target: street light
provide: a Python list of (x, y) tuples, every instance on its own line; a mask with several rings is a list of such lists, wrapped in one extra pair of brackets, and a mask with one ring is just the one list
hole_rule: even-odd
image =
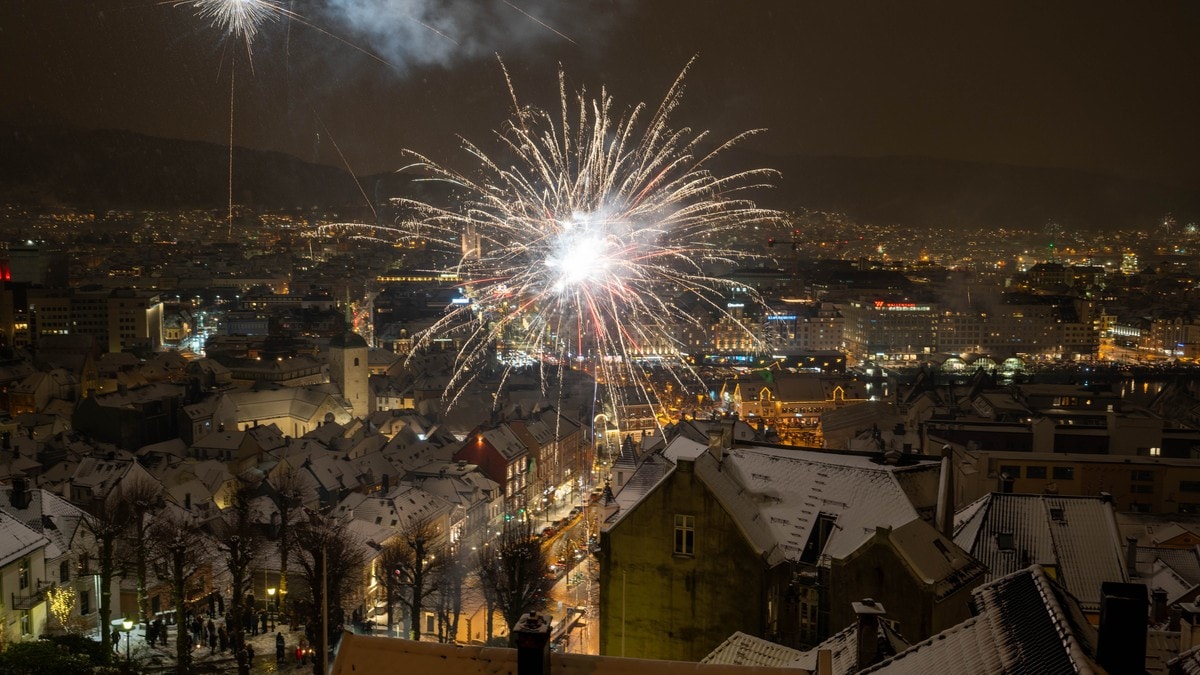
[(127, 663), (130, 662), (130, 653), (131, 631), (134, 624), (132, 620), (125, 618), (122, 623), (122, 626), (125, 634), (127, 653)]
[(268, 600), (268, 618), (270, 622), (269, 630), (273, 631), (274, 627), (273, 623), (275, 606), (275, 597), (277, 588), (272, 587), (267, 588)]

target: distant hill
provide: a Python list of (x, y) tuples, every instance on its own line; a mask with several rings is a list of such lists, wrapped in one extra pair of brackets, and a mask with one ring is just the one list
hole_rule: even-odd
[[(1181, 223), (1200, 220), (1200, 192), (1070, 169), (1013, 166), (911, 157), (854, 158), (846, 157), (773, 157), (736, 149), (723, 157), (730, 170), (771, 166), (783, 173), (777, 189), (755, 194), (760, 205), (783, 209), (803, 208), (843, 212), (859, 221), (948, 227), (1040, 227), (1051, 220), (1071, 228), (1105, 228), (1156, 224), (1169, 212)], [(224, 208), (228, 198), (228, 147), (215, 144), (157, 138), (121, 131), (82, 131), (48, 127), (0, 127), (0, 201), (95, 208)], [(430, 189), (428, 183), (413, 185), (410, 176), (390, 173), (359, 178), (359, 185), (343, 169), (307, 163), (286, 154), (236, 148), (234, 155), (234, 202), (262, 208), (363, 207), (365, 194), (377, 205), (398, 194)]]
[[(229, 200), (229, 147), (206, 143), (156, 138), (123, 131), (70, 131), (58, 128), (6, 128), (0, 136), (0, 200), (96, 208), (223, 208)], [(281, 153), (234, 148), (234, 203), (269, 208), (364, 206), (364, 197), (348, 172), (329, 166), (311, 164)]]
[(1180, 188), (1073, 169), (1003, 165), (911, 157), (854, 158), (846, 157), (797, 157), (775, 158), (758, 156), (753, 159), (759, 166), (773, 166), (784, 174), (779, 190), (789, 205), (845, 213), (859, 221), (954, 227), (980, 226), (1041, 228), (1050, 220), (1073, 229), (1104, 229), (1133, 226), (1155, 226), (1170, 212), (1181, 223), (1200, 220), (1200, 190)]

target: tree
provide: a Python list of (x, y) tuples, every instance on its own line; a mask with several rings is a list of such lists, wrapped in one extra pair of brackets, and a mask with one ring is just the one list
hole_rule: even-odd
[(306, 622), (311, 628), (313, 646), (316, 651), (313, 667), (315, 675), (323, 675), (323, 660), (327, 657), (330, 646), (341, 634), (344, 612), (341, 606), (350, 589), (343, 583), (348, 579), (354, 579), (360, 572), (363, 560), (363, 548), (347, 529), (334, 519), (313, 512), (307, 521), (294, 532), (298, 549), (297, 559), (310, 592), (309, 616)]
[(125, 534), (129, 545), (125, 550), (135, 572), (137, 585), (137, 600), (140, 617), (138, 621), (145, 621), (148, 625), (151, 620), (147, 590), (148, 531), (150, 526), (151, 514), (162, 506), (163, 486), (155, 480), (141, 474), (137, 474), (125, 480), (120, 486), (116, 495), (119, 507), (124, 512), (123, 519), (127, 522), (128, 528)]
[(125, 533), (128, 522), (128, 510), (123, 508), (115, 492), (110, 492), (107, 496), (94, 499), (87, 509), (89, 515), (82, 520), (84, 528), (92, 536), (98, 569), (99, 600), (98, 607), (101, 641), (107, 660), (112, 658), (112, 645), (110, 633), (108, 629), (111, 624), (111, 590), (113, 579), (116, 574), (116, 546), (118, 539)]
[(443, 564), (444, 560), (436, 528), (430, 520), (421, 520), (402, 529), (397, 538), (402, 544), (399, 551), (400, 555), (392, 568), (402, 584), (408, 589), (407, 606), (410, 622), (409, 638), (419, 641), (421, 633), (420, 619), (422, 615), (427, 595), (435, 584), (437, 575)]
[(440, 570), (437, 587), (439, 622), (439, 639), (445, 641), (448, 636), (451, 641), (458, 635), (459, 619), (462, 612), (464, 585), (468, 568), (474, 562), (461, 545), (449, 547)]
[(76, 603), (76, 592), (71, 586), (57, 586), (50, 588), (47, 592), (47, 600), (51, 613), (65, 632), (71, 632), (68, 623), (72, 616)]
[(548, 557), (534, 533), (532, 523), (527, 519), (517, 519), (506, 522), (498, 538), (480, 548), (477, 574), (488, 603), (488, 638), (492, 637), (491, 614), (493, 606), (500, 611), (511, 634), (511, 629), (522, 616), (532, 611), (540, 611), (546, 606), (548, 593), (553, 584)]
[(280, 562), (280, 573), (279, 590), (280, 598), (285, 602), (284, 611), (288, 611), (286, 604), (288, 589), (288, 578), (289, 558), (293, 544), (292, 517), (301, 506), (304, 484), (304, 477), (298, 470), (288, 464), (268, 480), (272, 488), (271, 496), (279, 513), (279, 520), (277, 524), (277, 537)]
[(379, 550), (377, 570), (375, 575), (377, 580), (382, 585), (386, 607), (387, 637), (395, 637), (394, 605), (400, 598), (400, 590), (402, 586), (398, 570), (409, 554), (406, 544), (399, 539), (392, 537)]
[(172, 602), (176, 615), (176, 671), (181, 675), (187, 675), (191, 670), (191, 652), (189, 648), (189, 634), (186, 627), (185, 602), (186, 584), (196, 569), (194, 560), (198, 552), (202, 550), (202, 539), (191, 520), (184, 514), (172, 512), (159, 517), (149, 529), (150, 553), (162, 563), (161, 568), (172, 589)]
[(234, 494), (232, 502), (222, 513), (217, 525), (222, 531), (218, 535), (222, 542), (218, 546), (230, 575), (231, 591), (231, 616), (235, 618), (230, 629), (240, 675), (250, 675), (248, 655), (244, 648), (244, 613), (254, 608), (245, 606), (244, 600), (251, 585), (251, 566), (261, 539), (252, 520), (250, 501), (254, 494), (254, 487), (244, 482)]

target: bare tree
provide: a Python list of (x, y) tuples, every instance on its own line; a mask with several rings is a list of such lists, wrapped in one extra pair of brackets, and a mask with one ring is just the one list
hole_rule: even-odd
[(311, 627), (311, 637), (316, 653), (313, 672), (317, 675), (324, 675), (323, 663), (329, 652), (330, 646), (341, 635), (344, 618), (342, 603), (352, 590), (345, 582), (360, 573), (363, 560), (363, 548), (350, 532), (334, 519), (314, 513), (303, 526), (297, 527), (294, 532), (298, 548), (297, 559), (310, 591), (310, 603), (309, 616), (305, 623)]
[(268, 481), (273, 489), (271, 495), (279, 514), (276, 532), (280, 562), (279, 595), (285, 601), (284, 612), (288, 611), (286, 604), (288, 589), (288, 578), (289, 558), (293, 545), (292, 518), (301, 506), (304, 484), (304, 477), (295, 467), (285, 466)]
[(158, 481), (138, 473), (124, 481), (120, 486), (116, 495), (119, 506), (124, 512), (123, 519), (127, 521), (125, 556), (127, 566), (133, 566), (137, 584), (137, 600), (139, 612), (139, 621), (150, 622), (147, 583), (148, 534), (152, 513), (162, 507), (163, 487)]
[(421, 634), (421, 618), (427, 595), (435, 584), (438, 573), (444, 562), (443, 552), (433, 521), (421, 520), (402, 529), (396, 538), (402, 543), (400, 550), (401, 554), (395, 565), (394, 570), (400, 582), (408, 590), (406, 603), (410, 620), (409, 638), (419, 641)]
[(234, 619), (231, 629), (231, 640), (234, 647), (240, 675), (249, 675), (250, 665), (247, 652), (244, 647), (244, 617), (246, 612), (254, 610), (245, 606), (245, 599), (251, 583), (251, 567), (261, 539), (252, 520), (250, 503), (255, 491), (255, 487), (244, 483), (235, 492), (231, 504), (223, 512), (216, 525), (222, 532), (217, 533), (221, 542), (218, 546), (231, 577), (231, 615)]
[(394, 604), (400, 600), (400, 590), (402, 586), (399, 573), (397, 571), (408, 557), (409, 553), (407, 546), (402, 540), (393, 537), (385, 542), (379, 550), (378, 561), (375, 576), (383, 589), (386, 611), (387, 633), (388, 637), (395, 637)]
[(461, 545), (448, 547), (438, 578), (437, 591), (439, 623), (439, 637), (440, 641), (454, 640), (458, 634), (459, 618), (462, 613), (464, 586), (469, 567), (474, 562)]
[(112, 645), (110, 631), (112, 615), (111, 600), (112, 581), (117, 572), (117, 542), (126, 531), (129, 510), (122, 508), (115, 494), (110, 493), (104, 497), (95, 499), (87, 508), (89, 516), (83, 519), (82, 523), (94, 541), (94, 553), (98, 568), (99, 598), (98, 607), (102, 649), (107, 659), (112, 657)]
[(180, 675), (186, 675), (191, 672), (191, 655), (185, 610), (185, 595), (187, 582), (196, 569), (195, 558), (201, 547), (202, 539), (195, 526), (187, 516), (173, 512), (158, 517), (149, 530), (150, 551), (162, 562), (163, 576), (171, 583), (173, 605), (176, 615), (176, 672)]
[(493, 636), (491, 614), (493, 607), (499, 609), (511, 634), (511, 630), (520, 617), (529, 612), (542, 610), (546, 606), (548, 593), (553, 584), (548, 557), (534, 534), (531, 522), (527, 518), (508, 521), (497, 538), (480, 549), (477, 573), (488, 602), (488, 637)]

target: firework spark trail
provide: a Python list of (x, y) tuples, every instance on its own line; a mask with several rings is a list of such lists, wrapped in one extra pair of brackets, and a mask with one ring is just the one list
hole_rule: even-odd
[(504, 0), (505, 4), (528, 18), (532, 21), (540, 25), (571, 43), (577, 45), (579, 44), (573, 39), (517, 6), (508, 0)]
[[(623, 118), (614, 117), (612, 100), (605, 89), (592, 100), (582, 91), (571, 97), (560, 72), (560, 111), (553, 113), (521, 105), (506, 72), (514, 113), (496, 136), (507, 158), (502, 163), (465, 138), (462, 147), (482, 166), (478, 177), (467, 176), (412, 152), (427, 179), (451, 183), (462, 199), (454, 209), (403, 198), (394, 201), (412, 213), (396, 230), (379, 231), (381, 235), (431, 239), (453, 251), (464, 232), (471, 231), (482, 241), (481, 248), (461, 257), (454, 270), (466, 279), (464, 291), (472, 303), (451, 310), (417, 338), (418, 349), (453, 334), (463, 341), (445, 395), (451, 406), (478, 377), (497, 350), (523, 351), (538, 358), (545, 390), (548, 363), (555, 367), (586, 356), (595, 362), (595, 374), (616, 389), (623, 381), (631, 384), (638, 399), (655, 402), (638, 359), (653, 354), (679, 355), (678, 327), (705, 328), (701, 319), (676, 300), (688, 294), (708, 312), (733, 320), (723, 302), (738, 284), (707, 274), (710, 263), (730, 264), (748, 256), (719, 244), (719, 237), (746, 226), (782, 222), (782, 213), (760, 208), (742, 195), (748, 190), (767, 186), (777, 174), (765, 168), (718, 176), (709, 166), (718, 155), (744, 138), (744, 133), (701, 154), (708, 133), (672, 128), (669, 119), (681, 100), (685, 68), (656, 109), (646, 116), (646, 105), (635, 106)], [(514, 366), (505, 364), (499, 377), (502, 387)]]

